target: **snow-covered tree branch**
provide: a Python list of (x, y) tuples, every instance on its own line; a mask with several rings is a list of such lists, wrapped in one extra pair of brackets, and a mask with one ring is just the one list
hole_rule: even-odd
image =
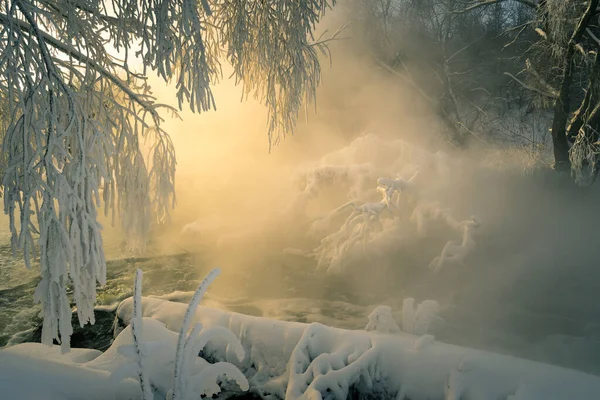
[[(326, 41), (311, 45), (311, 30), (334, 0), (270, 1), (182, 0), (126, 0), (112, 1), (60, 0), (13, 0), (0, 3), (0, 94), (8, 112), (1, 117), (6, 126), (2, 131), (4, 154), (2, 186), (5, 212), (9, 215), (13, 250), (21, 251), (28, 269), (39, 259), (41, 280), (34, 296), (43, 304), (44, 323), (43, 343), (61, 340), (64, 351), (68, 350), (71, 331), (71, 303), (66, 290), (71, 286), (80, 324), (94, 323), (93, 307), (96, 296), (96, 282), (103, 284), (106, 278), (106, 266), (97, 211), (100, 206), (114, 219), (119, 216), (132, 245), (142, 245), (152, 224), (165, 222), (174, 203), (175, 153), (170, 137), (160, 126), (162, 105), (157, 103), (146, 81), (147, 72), (153, 71), (166, 81), (175, 81), (180, 109), (185, 105), (198, 112), (217, 108), (210, 86), (221, 77), (220, 59), (226, 59), (233, 64), (236, 79), (244, 85), (245, 93), (257, 96), (270, 109), (269, 143), (291, 129), (302, 103), (313, 98), (320, 78), (317, 50), (325, 50)], [(136, 71), (130, 66), (135, 58), (142, 61), (143, 71)], [(151, 150), (142, 152), (142, 145)]]

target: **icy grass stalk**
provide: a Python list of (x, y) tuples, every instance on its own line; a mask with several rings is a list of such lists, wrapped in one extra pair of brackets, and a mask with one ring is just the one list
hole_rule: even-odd
[(233, 364), (226, 362), (221, 362), (205, 365), (197, 375), (190, 375), (200, 351), (210, 340), (218, 338), (228, 342), (239, 361), (244, 359), (245, 353), (239, 340), (230, 330), (218, 326), (206, 329), (199, 323), (195, 324), (189, 335), (187, 334), (198, 306), (208, 287), (220, 273), (220, 269), (216, 268), (209, 273), (199, 286), (191, 300), (184, 317), (178, 338), (175, 360), (174, 377), (173, 387), (167, 397), (173, 400), (185, 400), (195, 398), (199, 395), (210, 396), (221, 391), (217, 380), (224, 375), (237, 382), (243, 392), (249, 389), (248, 381), (241, 371)]
[(142, 392), (142, 400), (152, 400), (153, 398), (149, 380), (144, 372), (146, 371), (143, 345), (142, 294), (142, 271), (138, 268), (136, 271), (135, 278), (133, 300), (133, 314), (131, 322), (132, 334), (135, 347), (138, 372), (138, 376)]
[(186, 311), (179, 334), (177, 345), (175, 362), (172, 400), (183, 400), (186, 388), (185, 381), (182, 369), (186, 352), (195, 338), (199, 333), (202, 327), (198, 323), (188, 337), (189, 328), (196, 310), (208, 287), (222, 271), (218, 268), (212, 270), (200, 284), (198, 288), (194, 294)]

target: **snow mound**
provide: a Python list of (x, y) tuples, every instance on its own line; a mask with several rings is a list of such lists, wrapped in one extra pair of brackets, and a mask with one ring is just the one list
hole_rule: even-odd
[[(550, 400), (595, 400), (600, 398), (600, 377), (546, 364), (437, 342), (431, 335), (415, 335), (397, 331), (393, 334), (371, 331), (335, 329), (317, 323), (309, 324), (293, 323), (243, 315), (199, 306), (189, 318), (190, 325), (201, 324), (206, 333), (198, 346), (189, 347), (185, 356), (196, 359), (186, 374), (195, 378), (185, 384), (194, 385), (196, 392), (191, 398), (213, 395), (224, 389), (221, 399), (244, 390), (246, 380), (251, 393), (264, 399), (316, 400), (323, 399), (400, 399), (423, 400), (427, 399), (466, 400), (473, 399)], [(128, 378), (137, 376), (132, 328), (128, 325), (116, 337), (111, 347), (99, 356), (97, 351), (75, 350), (63, 356), (58, 346), (46, 347), (40, 344), (21, 345), (0, 351), (0, 391), (4, 397), (24, 399), (141, 399), (140, 383)], [(143, 351), (154, 399), (167, 399), (173, 385), (176, 350), (180, 331), (186, 318), (187, 305), (154, 298), (142, 298)], [(435, 305), (426, 301), (417, 306), (408, 299), (406, 308), (413, 311), (413, 328), (419, 325), (414, 318), (417, 314), (431, 315)], [(134, 314), (133, 299), (128, 299), (119, 306), (116, 314), (122, 323), (129, 324)], [(389, 309), (379, 307), (371, 316), (372, 320), (391, 314)]]
[[(225, 327), (238, 338), (245, 352), (245, 357), (240, 362), (222, 338), (215, 337), (205, 348), (204, 355), (214, 360), (230, 362), (241, 370), (248, 380), (251, 392), (267, 399), (344, 399), (350, 396), (360, 398), (460, 399), (500, 398), (529, 399), (600, 399), (600, 377), (542, 363), (436, 342), (431, 335), (414, 335), (401, 332), (392, 335), (371, 331), (354, 331), (332, 328), (319, 324), (306, 324), (277, 321), (206, 308), (199, 306), (192, 320), (206, 327)], [(144, 298), (143, 316), (163, 322), (167, 329), (176, 331), (180, 329), (187, 305), (151, 298)], [(435, 314), (436, 303), (424, 300), (414, 311), (424, 320)], [(118, 317), (127, 324), (132, 316), (132, 300), (125, 300), (118, 309)]]

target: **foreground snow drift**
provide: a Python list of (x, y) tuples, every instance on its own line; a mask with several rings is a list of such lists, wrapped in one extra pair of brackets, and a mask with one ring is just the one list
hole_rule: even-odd
[[(573, 399), (600, 399), (600, 377), (562, 368), (511, 357), (436, 342), (431, 335), (417, 336), (404, 333), (385, 334), (374, 331), (353, 331), (331, 328), (318, 324), (292, 323), (242, 315), (199, 306), (193, 321), (201, 323), (207, 329), (218, 327), (226, 328), (239, 338), (245, 352), (241, 360), (229, 337), (214, 335), (201, 353), (202, 357), (212, 362), (228, 362), (238, 367), (248, 379), (251, 392), (267, 399), (344, 399), (350, 396), (354, 398), (437, 399), (526, 399), (530, 400)], [(140, 384), (130, 379), (120, 380), (119, 374), (127, 369), (131, 362), (126, 350), (133, 344), (130, 326), (119, 331), (111, 348), (101, 355), (96, 351), (78, 350), (63, 356), (57, 348), (47, 348), (37, 344), (20, 345), (0, 351), (0, 391), (9, 398), (49, 398), (54, 399), (87, 398), (93, 399), (116, 398), (120, 399), (141, 398)], [(165, 398), (172, 383), (174, 356), (177, 337), (187, 305), (154, 298), (143, 298), (143, 324), (147, 371), (156, 398)], [(227, 396), (242, 391), (231, 377), (211, 377), (213, 382), (220, 383)], [(118, 310), (119, 325), (130, 323), (133, 312), (133, 301), (129, 299), (122, 303)], [(199, 373), (207, 362), (197, 364)]]
[(59, 346), (48, 347), (37, 343), (26, 343), (7, 348), (0, 351), (0, 398), (5, 399), (51, 400), (80, 399), (106, 400), (119, 399), (136, 399), (140, 398), (139, 384), (131, 380), (125, 381), (118, 385), (112, 385), (110, 378), (110, 373), (105, 371), (88, 367), (86, 361), (99, 356), (100, 352), (95, 350), (79, 349), (72, 349), (70, 353), (62, 355)]
[[(230, 361), (239, 367), (249, 380), (252, 391), (264, 397), (295, 399), (301, 398), (314, 399), (344, 399), (350, 393), (379, 398), (442, 399), (600, 399), (600, 377), (562, 368), (521, 359), (435, 342), (431, 336), (416, 336), (402, 333), (393, 335), (362, 331), (351, 331), (331, 328), (318, 324), (306, 324), (275, 321), (200, 307), (194, 318), (206, 327), (221, 326), (228, 328), (240, 339), (246, 353), (244, 360), (239, 364), (232, 355), (228, 355), (225, 347), (216, 341), (209, 348), (214, 359)], [(144, 300), (144, 316), (163, 322), (168, 329), (178, 331), (186, 308), (184, 304), (149, 298)], [(125, 324), (131, 319), (132, 301), (127, 299), (118, 309), (118, 316)]]

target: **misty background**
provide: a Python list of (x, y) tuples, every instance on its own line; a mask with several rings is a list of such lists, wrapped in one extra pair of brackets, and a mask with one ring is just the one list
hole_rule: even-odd
[[(163, 126), (173, 138), (178, 160), (176, 183), (177, 203), (168, 226), (156, 227), (144, 254), (126, 254), (121, 231), (104, 219), (107, 258), (141, 257), (135, 265), (125, 260), (108, 266), (112, 282), (99, 292), (106, 304), (129, 295), (135, 267), (146, 266), (144, 292), (176, 297), (193, 288), (209, 269), (220, 267), (224, 274), (211, 288), (207, 305), (259, 316), (302, 322), (319, 322), (343, 328), (364, 329), (369, 313), (378, 305), (390, 305), (398, 321), (404, 298), (438, 301), (441, 315), (430, 331), (439, 341), (490, 350), (600, 374), (600, 307), (595, 299), (600, 285), (597, 207), (600, 199), (597, 187), (578, 188), (569, 178), (552, 172), (548, 111), (535, 99), (529, 100), (508, 77), (493, 72), (520, 68), (512, 56), (521, 52), (519, 47), (502, 50), (512, 38), (500, 35), (510, 24), (518, 24), (519, 9), (501, 9), (492, 14), (464, 24), (464, 38), (455, 39), (453, 55), (464, 43), (475, 43), (455, 56), (460, 69), (450, 73), (464, 96), (454, 95), (469, 131), (457, 135), (469, 137), (469, 147), (458, 146), (445, 121), (448, 82), (440, 75), (435, 59), (439, 50), (428, 33), (416, 30), (428, 16), (426, 6), (393, 23), (360, 2), (342, 2), (327, 16), (317, 31), (349, 25), (331, 44), (331, 68), (325, 58), (316, 103), (308, 105), (294, 133), (269, 151), (266, 138), (267, 115), (264, 107), (251, 99), (240, 103), (241, 90), (226, 78), (214, 89), (218, 111), (196, 115), (183, 110), (180, 120), (168, 119)], [(326, 234), (337, 230), (345, 218), (332, 220), (322, 233), (309, 229), (315, 220), (348, 201), (378, 201), (377, 177), (408, 178), (418, 169), (418, 196), (407, 206), (401, 232), (379, 247), (350, 258), (341, 274), (327, 274), (310, 255)], [(460, 234), (434, 220), (422, 236), (409, 218), (416, 204), (435, 204), (461, 221), (476, 216), (480, 224), (473, 236), (475, 247), (464, 259), (434, 274), (428, 266), (449, 240), (460, 240)], [(15, 261), (4, 271), (2, 290), (9, 290), (34, 277)], [(318, 191), (299, 202), (315, 172), (327, 166), (345, 172), (320, 185)], [(160, 102), (175, 104), (174, 90), (158, 80), (152, 86)], [(143, 259), (147, 256), (178, 255), (168, 259)], [(4, 329), (15, 321), (13, 314), (5, 318)], [(478, 29), (492, 30), (481, 40)], [(8, 250), (8, 231), (1, 234)]]

